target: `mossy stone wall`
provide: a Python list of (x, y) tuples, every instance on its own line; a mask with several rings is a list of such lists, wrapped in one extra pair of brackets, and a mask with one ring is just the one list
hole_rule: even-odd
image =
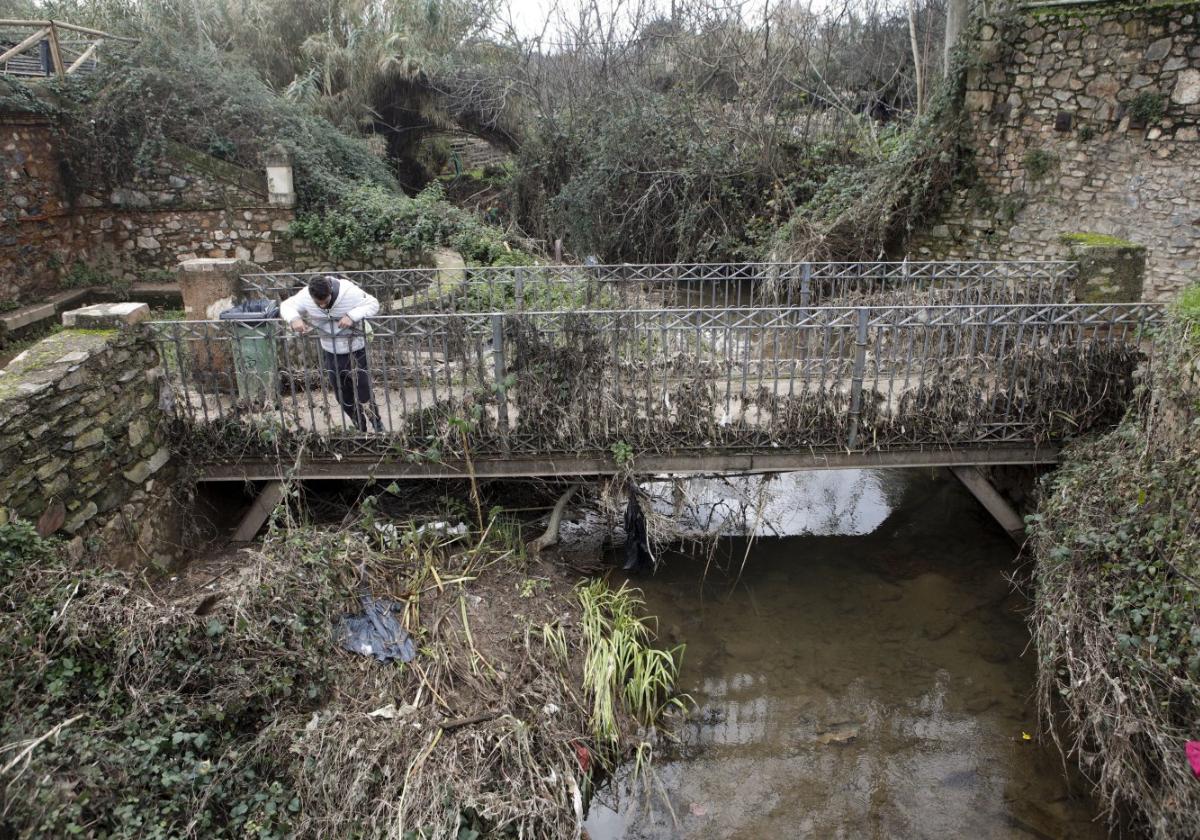
[(1109, 236), (1090, 234), (1068, 234), (1061, 238), (1078, 266), (1075, 297), (1077, 301), (1087, 303), (1109, 303), (1135, 301), (1143, 298), (1146, 263), (1146, 249), (1142, 246)]
[(306, 242), (289, 237), (288, 231), (295, 218), (294, 210), (269, 204), (264, 176), (176, 144), (119, 189), (71, 194), (60, 165), (58, 127), (46, 116), (0, 114), (0, 177), (4, 201), (0, 203), (0, 304), (16, 305), (34, 303), (61, 286), (75, 264), (95, 265), (118, 281), (137, 282), (172, 270), (183, 260), (199, 258), (231, 258), (255, 261), (269, 270), (352, 269), (393, 267), (401, 263), (400, 251), (394, 249), (375, 260), (333, 263)]
[(11, 361), (0, 373), (0, 522), (16, 516), (39, 522), (45, 533), (58, 532), (69, 538), (71, 551), (78, 555), (91, 552), (109, 562), (127, 566), (148, 563), (168, 564), (180, 553), (178, 523), (172, 501), (175, 470), (165, 437), (164, 416), (159, 407), (160, 362), (156, 351), (139, 330), (67, 330), (44, 339)]
[(1168, 301), (1193, 280), (1200, 265), (1200, 195), (1195, 174), (1200, 170), (1200, 2), (1142, 4), (1113, 2), (1020, 9), (981, 24), (972, 43), (965, 103), (969, 118), (968, 144), (973, 152), (974, 180), (956, 194), (940, 222), (914, 243), (913, 256), (961, 258), (1060, 258), (1070, 252), (1061, 235), (1082, 231), (1118, 237), (1144, 247), (1147, 272), (1144, 298)]

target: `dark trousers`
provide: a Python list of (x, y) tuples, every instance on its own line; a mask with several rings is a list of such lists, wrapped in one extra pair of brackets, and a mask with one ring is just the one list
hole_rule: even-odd
[(368, 426), (368, 415), (375, 430), (382, 431), (382, 424), (372, 392), (365, 348), (348, 353), (337, 354), (322, 350), (324, 368), (328, 375), (330, 383), (344, 412), (359, 430), (365, 432)]

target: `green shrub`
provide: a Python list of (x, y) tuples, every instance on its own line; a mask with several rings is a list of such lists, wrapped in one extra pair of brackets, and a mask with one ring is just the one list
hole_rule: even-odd
[(119, 285), (119, 278), (102, 268), (81, 262), (75, 262), (70, 268), (60, 282), (61, 288), (72, 289), (98, 287), (110, 287)]
[(1022, 160), (1024, 168), (1031, 182), (1036, 183), (1040, 181), (1059, 165), (1059, 157), (1052, 152), (1041, 149), (1031, 149), (1026, 152)]
[(772, 236), (771, 254), (778, 258), (852, 260), (871, 260), (899, 245), (936, 215), (953, 189), (968, 185), (974, 170), (962, 136), (965, 120), (961, 105), (964, 94), (967, 62), (966, 52), (961, 49), (955, 54), (951, 70), (938, 86), (925, 113), (910, 123), (891, 125), (881, 132), (878, 149), (840, 166), (821, 168), (816, 174), (818, 180), (811, 194)]
[(388, 248), (398, 248), (407, 262), (415, 262), (439, 246), (453, 248), (474, 264), (490, 265), (506, 259), (505, 264), (518, 264), (527, 257), (515, 256), (498, 229), (485, 224), (474, 215), (445, 201), (442, 186), (435, 183), (413, 198), (373, 185), (354, 186), (344, 194), (339, 205), (302, 214), (290, 228), (291, 235), (305, 239), (333, 260), (362, 259), (381, 254)]
[(1034, 609), (1030, 621), (1037, 650), (1041, 709), (1067, 753), (1077, 758), (1094, 783), (1109, 818), (1141, 815), (1145, 835), (1165, 838), (1193, 836), (1200, 791), (1183, 755), (1183, 743), (1194, 736), (1200, 713), (1200, 536), (1194, 516), (1200, 501), (1200, 422), (1187, 416), (1198, 407), (1185, 390), (1198, 362), (1194, 314), (1200, 313), (1200, 290), (1194, 287), (1183, 295), (1170, 322), (1155, 336), (1154, 391), (1135, 401), (1118, 429), (1102, 437), (1078, 442), (1066, 452), (1061, 466), (1044, 480), (1037, 514), (1030, 518), (1030, 549), (1035, 561)]
[(96, 73), (54, 84), (59, 116), (63, 123), (64, 155), (70, 183), (75, 191), (115, 188), (165, 153), (167, 141), (173, 141), (255, 171), (261, 168), (261, 153), (279, 142), (293, 155), (298, 202), (301, 208), (319, 208), (334, 204), (355, 184), (368, 183), (395, 189), (396, 183), (386, 165), (370, 151), (365, 141), (342, 134), (333, 124), (278, 96), (234, 56), (212, 50), (181, 50), (152, 39), (103, 63)]
[(1134, 97), (1127, 106), (1127, 113), (1131, 120), (1144, 126), (1157, 122), (1165, 114), (1166, 106), (1166, 98), (1160, 94), (1145, 92), (1141, 92)]
[(53, 555), (53, 544), (41, 538), (31, 524), (21, 519), (15, 519), (0, 526), (0, 587), (7, 585), (24, 567), (44, 562)]
[[(140, 838), (209, 837), (284, 838), (300, 806), (285, 755), (266, 755), (272, 720), (301, 719), (322, 705), (330, 678), (327, 646), (343, 592), (335, 586), (329, 563), (315, 552), (257, 568), (261, 580), (242, 597), (236, 614), (217, 611), (210, 617), (172, 611), (134, 575), (65, 563), (23, 522), (0, 527), (0, 702), (7, 711), (0, 721), (0, 745), (11, 746), (54, 732), (7, 774), (0, 792), (0, 836)], [(3, 752), (5, 764), (15, 752)]]

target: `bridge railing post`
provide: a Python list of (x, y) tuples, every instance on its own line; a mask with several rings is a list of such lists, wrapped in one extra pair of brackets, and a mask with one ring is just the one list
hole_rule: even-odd
[(807, 308), (811, 302), (811, 288), (812, 266), (810, 262), (804, 262), (802, 266), (800, 298), (800, 305)]
[(870, 311), (869, 307), (860, 307), (857, 311), (857, 324), (851, 390), (850, 413), (848, 427), (847, 448), (851, 450), (856, 449), (862, 403), (862, 390), (865, 367), (868, 330)]
[(494, 372), (497, 413), (497, 425), (501, 440), (501, 449), (503, 454), (508, 455), (510, 451), (509, 438), (509, 421), (507, 399), (507, 376), (504, 343), (504, 334), (503, 313), (494, 313), (491, 319)]

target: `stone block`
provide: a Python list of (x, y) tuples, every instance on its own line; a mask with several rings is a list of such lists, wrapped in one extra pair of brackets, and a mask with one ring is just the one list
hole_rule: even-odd
[(994, 101), (994, 93), (990, 91), (974, 90), (967, 90), (965, 98), (965, 104), (968, 111), (983, 112), (991, 111)]
[(67, 463), (63, 458), (55, 457), (38, 468), (35, 474), (38, 479), (43, 482), (47, 481), (64, 467)]
[(1200, 70), (1194, 69), (1188, 69), (1179, 73), (1171, 97), (1172, 101), (1181, 105), (1191, 105), (1200, 103)]
[(58, 496), (66, 492), (71, 484), (71, 479), (68, 473), (62, 472), (47, 481), (43, 483), (43, 494), (48, 497)]
[(35, 306), (25, 307), (0, 316), (0, 334), (11, 332), (54, 317), (56, 309), (52, 302)]
[(144, 461), (139, 462), (123, 473), (125, 478), (133, 484), (140, 484), (159, 471), (168, 461), (170, 457), (170, 452), (168, 448), (162, 447), (155, 452), (151, 457)]
[(145, 419), (139, 418), (130, 423), (128, 430), (128, 437), (131, 448), (137, 449), (149, 434), (149, 426)]
[(64, 527), (67, 532), (72, 534), (77, 531), (98, 512), (98, 507), (94, 502), (90, 501), (81, 508), (69, 519)]
[(149, 307), (146, 303), (126, 302), (122, 303), (108, 303), (91, 305), (63, 313), (62, 319), (64, 327), (87, 329), (108, 329), (128, 327), (149, 318)]
[(74, 451), (84, 450), (100, 444), (107, 438), (104, 429), (98, 427), (89, 430), (76, 437), (73, 443), (73, 447)]
[(1157, 40), (1146, 49), (1143, 58), (1148, 61), (1159, 61), (1166, 57), (1170, 53), (1173, 43), (1173, 39), (1168, 37)]
[(1076, 283), (1076, 301), (1086, 303), (1135, 302), (1143, 299), (1146, 265), (1146, 247), (1111, 236), (1089, 233), (1064, 234), (1060, 239), (1070, 250), (1071, 256), (1078, 264)]

